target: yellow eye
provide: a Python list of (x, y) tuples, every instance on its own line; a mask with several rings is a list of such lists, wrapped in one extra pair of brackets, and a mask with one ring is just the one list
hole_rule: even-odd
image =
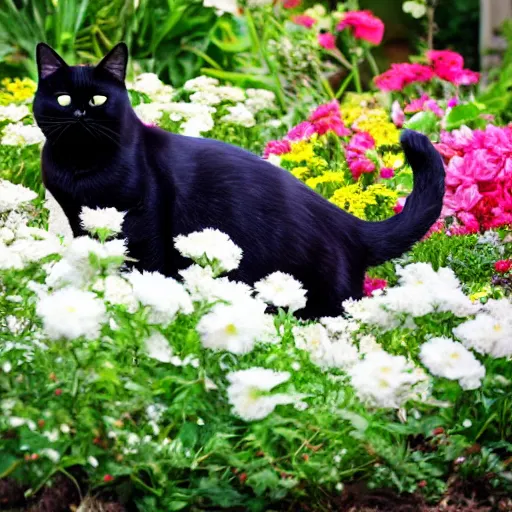
[(62, 106), (69, 106), (71, 103), (71, 98), (69, 95), (63, 94), (64, 95), (59, 95), (57, 98), (57, 102)]
[(90, 102), (89, 102), (91, 106), (100, 106), (104, 104), (107, 100), (107, 97), (102, 95), (96, 95), (91, 98)]

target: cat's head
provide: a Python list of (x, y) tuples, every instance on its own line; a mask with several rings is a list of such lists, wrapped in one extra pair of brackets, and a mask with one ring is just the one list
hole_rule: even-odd
[(118, 43), (97, 66), (70, 66), (48, 45), (41, 43), (37, 46), (38, 87), (34, 101), (34, 117), (50, 143), (66, 146), (90, 148), (92, 143), (101, 146), (119, 143), (126, 111), (131, 110), (128, 94), (124, 83), (128, 58), (128, 51), (125, 43)]

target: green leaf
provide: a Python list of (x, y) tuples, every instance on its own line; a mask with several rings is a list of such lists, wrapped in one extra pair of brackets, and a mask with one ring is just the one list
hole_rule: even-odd
[(432, 134), (436, 132), (439, 120), (437, 116), (433, 112), (427, 111), (429, 112), (420, 112), (414, 115), (410, 120), (405, 123), (405, 128), (411, 129), (422, 133), (428, 135)]
[(459, 128), (463, 125), (469, 125), (478, 120), (481, 113), (481, 109), (473, 103), (467, 103), (469, 104), (460, 105), (453, 108), (449, 113), (446, 118), (446, 129), (449, 131)]
[(188, 502), (182, 501), (171, 501), (166, 504), (167, 510), (170, 511), (176, 511), (181, 510), (187, 506), (188, 506)]

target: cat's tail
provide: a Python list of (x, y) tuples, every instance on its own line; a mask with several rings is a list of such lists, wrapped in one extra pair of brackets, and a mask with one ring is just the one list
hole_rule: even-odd
[(364, 222), (362, 229), (363, 239), (369, 255), (367, 264), (371, 266), (378, 265), (393, 258), (398, 257), (411, 248), (413, 244), (421, 239), (440, 216), (443, 202), (445, 171), (441, 157), (427, 137), (417, 132), (406, 130), (401, 135), (401, 143), (407, 159), (413, 171), (414, 181), (413, 191), (408, 197), (402, 212), (384, 221), (378, 222)]

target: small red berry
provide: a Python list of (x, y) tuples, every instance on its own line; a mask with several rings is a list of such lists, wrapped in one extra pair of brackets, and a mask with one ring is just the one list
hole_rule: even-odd
[(239, 478), (240, 483), (244, 484), (246, 482), (248, 475), (247, 477), (247, 473), (243, 472), (245, 473), (241, 473), (238, 478)]
[(434, 429), (432, 433), (435, 437), (436, 436), (443, 434), (445, 432), (444, 428), (440, 427), (438, 427)]
[(57, 388), (54, 393), (57, 396), (61, 396), (62, 394), (62, 390), (61, 388)]
[(308, 461), (309, 459), (309, 455), (307, 454), (303, 454), (302, 456), (303, 460)]
[(114, 479), (113, 475), (107, 474), (103, 477), (103, 481), (106, 483), (112, 482)]
[(418, 482), (418, 484), (417, 484), (419, 488), (423, 488), (427, 486), (427, 481), (425, 480), (421, 480), (423, 481)]
[(31, 460), (35, 460), (39, 459), (39, 455), (35, 453), (33, 453), (30, 457)]
[(43, 428), (45, 425), (45, 420), (41, 419), (40, 418), (37, 422), (38, 426), (41, 428)]

